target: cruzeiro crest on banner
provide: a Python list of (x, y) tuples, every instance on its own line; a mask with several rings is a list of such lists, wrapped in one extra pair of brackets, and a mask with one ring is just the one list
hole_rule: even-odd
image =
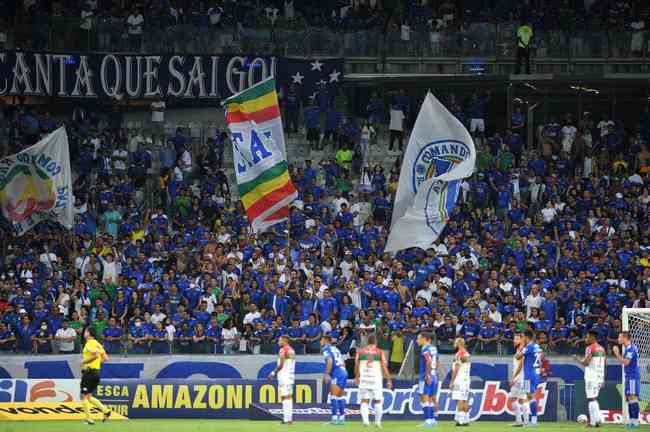
[[(412, 168), (412, 190), (415, 195), (421, 184), (427, 180), (447, 173), (470, 156), (470, 146), (462, 141), (454, 140), (438, 140), (425, 145), (418, 154)], [(460, 182), (456, 180), (451, 182), (435, 181), (431, 184), (428, 191), (425, 210), (427, 226), (438, 235), (440, 234), (440, 224), (446, 221), (453, 210), (459, 191)]]
[(31, 216), (35, 212), (45, 212), (54, 208), (56, 201), (56, 192), (54, 183), (47, 172), (33, 165), (18, 162), (11, 167), (7, 173), (0, 181), (0, 202), (3, 203), (2, 212), (7, 219), (19, 223)]

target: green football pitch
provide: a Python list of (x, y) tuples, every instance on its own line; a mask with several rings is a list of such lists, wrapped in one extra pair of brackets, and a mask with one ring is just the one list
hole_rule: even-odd
[[(366, 428), (358, 422), (349, 422), (342, 426), (332, 426), (322, 422), (297, 422), (293, 425), (287, 426), (268, 421), (258, 422), (243, 420), (161, 420), (137, 420), (100, 422), (92, 426), (88, 426), (81, 422), (65, 421), (13, 422), (0, 422), (0, 432), (75, 432), (79, 431), (132, 432), (275, 432), (294, 431), (298, 432), (349, 431), (364, 431), (375, 430), (374, 427)], [(472, 424), (467, 428), (458, 428), (451, 422), (441, 422), (437, 427), (424, 430), (431, 430), (449, 432), (456, 430), (472, 430), (484, 432), (503, 432), (510, 429), (519, 430), (518, 428), (510, 428), (506, 422), (480, 421)], [(554, 423), (541, 423), (535, 430), (539, 432), (558, 432), (569, 429), (574, 430), (585, 430), (586, 426), (572, 422)], [(386, 421), (383, 425), (383, 430), (394, 432), (421, 430), (417, 426), (419, 422), (403, 421)], [(623, 429), (621, 425), (601, 426), (599, 432), (618, 431)]]

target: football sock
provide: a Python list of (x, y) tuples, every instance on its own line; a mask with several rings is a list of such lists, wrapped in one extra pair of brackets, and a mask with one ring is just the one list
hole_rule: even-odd
[(588, 401), (588, 405), (590, 425), (595, 426), (598, 421), (598, 413), (597, 402), (593, 400)]
[(522, 412), (523, 422), (525, 424), (529, 424), (530, 422), (530, 406), (528, 403), (520, 404), (520, 408)]
[(638, 423), (640, 408), (639, 410), (639, 405), (638, 400), (632, 400), (628, 402), (628, 408), (630, 420), (631, 420), (633, 424), (637, 424)]
[(429, 424), (433, 423), (433, 416), (434, 416), (432, 403), (430, 402), (426, 402), (425, 405), (425, 423)]
[(362, 402), (360, 406), (361, 415), (363, 423), (365, 424), (369, 424), (369, 404), (364, 402)]
[(90, 403), (87, 399), (83, 399), (82, 403), (85, 416), (86, 420), (90, 420)]
[(107, 413), (108, 412), (108, 408), (107, 408), (97, 399), (92, 396), (91, 395), (88, 399), (91, 404), (97, 408), (103, 413)]
[(534, 399), (530, 401), (530, 407), (531, 423), (536, 425), (537, 421), (537, 410), (538, 406), (537, 404), (537, 400)]
[(284, 422), (287, 423), (292, 421), (292, 413), (293, 403), (292, 399), (286, 399), (282, 401), (283, 414)]
[(376, 424), (380, 424), (382, 419), (383, 413), (383, 402), (377, 402), (374, 404), (375, 414), (375, 422)]
[(522, 415), (520, 410), (520, 406), (517, 400), (514, 400), (512, 404), (512, 408), (516, 423), (518, 424), (522, 423)]

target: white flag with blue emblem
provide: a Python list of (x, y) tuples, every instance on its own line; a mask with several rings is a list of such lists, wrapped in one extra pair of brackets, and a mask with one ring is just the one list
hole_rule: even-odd
[(440, 235), (452, 213), (460, 191), (460, 181), (473, 174), (476, 158), (475, 146), (471, 136), (463, 124), (444, 107), (432, 94), (428, 93), (423, 103), (412, 131), (403, 161), (393, 212), (391, 229), (385, 251), (394, 252), (413, 247), (428, 249)]

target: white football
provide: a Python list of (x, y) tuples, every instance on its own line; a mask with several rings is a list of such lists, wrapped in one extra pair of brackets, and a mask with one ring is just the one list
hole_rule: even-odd
[(577, 417), (577, 422), (580, 423), (584, 424), (588, 422), (588, 418), (587, 415), (583, 414), (582, 414)]

